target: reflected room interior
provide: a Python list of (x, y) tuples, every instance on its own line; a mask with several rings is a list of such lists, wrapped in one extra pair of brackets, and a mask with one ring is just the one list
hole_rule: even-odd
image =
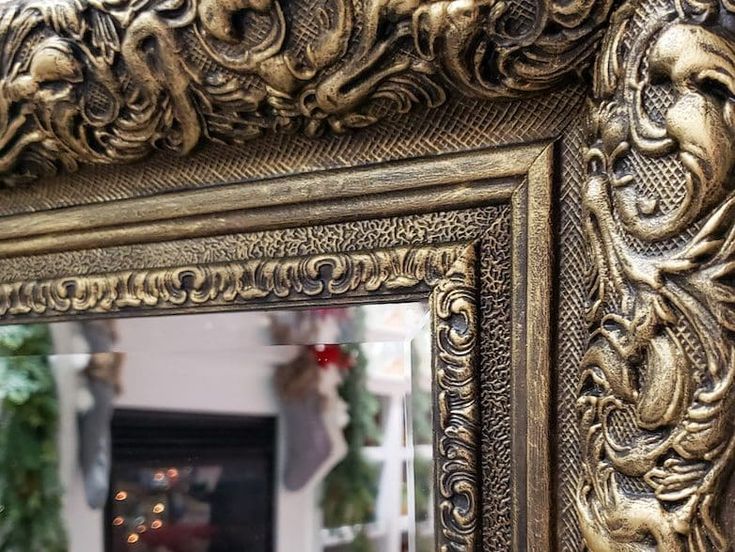
[(21, 546), (24, 533), (34, 530), (33, 513), (20, 499), (33, 479), (43, 479), (46, 505), (57, 499), (57, 513), (44, 509), (46, 528), (58, 525), (69, 552), (427, 552), (434, 549), (431, 334), (427, 304), (420, 302), (296, 310), (222, 313), (59, 322), (50, 325), (0, 326), (0, 444), (20, 445), (44, 460), (24, 465), (23, 455), (1, 467), (5, 481), (14, 482), (4, 491), (3, 506), (15, 521), (5, 528)]

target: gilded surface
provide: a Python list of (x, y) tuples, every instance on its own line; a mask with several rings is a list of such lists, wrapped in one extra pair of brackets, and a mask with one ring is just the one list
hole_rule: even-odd
[[(582, 362), (578, 402), (583, 471), (576, 499), (581, 532), (591, 551), (684, 551), (730, 550), (732, 543), (717, 521), (734, 456), (735, 374), (735, 279), (735, 200), (732, 177), (735, 160), (735, 43), (732, 26), (735, 5), (725, 0), (681, 0), (671, 4), (651, 2), (625, 4), (615, 15), (596, 69), (591, 145), (587, 153), (589, 173), (583, 192), (586, 230), (594, 265), (588, 320), (592, 334)], [(654, 166), (666, 171), (661, 187), (649, 187)]]
[(513, 362), (510, 344), (512, 340), (512, 283), (508, 275), (512, 274), (511, 228), (500, 215), (496, 217), (484, 232), (480, 241), (480, 258), (479, 271), (481, 283), (480, 305), (481, 309), (480, 332), (480, 376), (481, 456), (483, 499), (481, 506), (483, 517), (482, 550), (486, 552), (498, 552), (513, 549), (513, 530), (512, 493), (514, 457), (512, 442), (513, 429), (512, 408), (514, 401), (514, 392), (512, 384)]
[(579, 447), (579, 423), (576, 405), (579, 368), (587, 343), (588, 333), (583, 314), (587, 303), (586, 279), (589, 274), (590, 260), (586, 249), (582, 222), (581, 193), (585, 179), (585, 166), (582, 153), (587, 138), (581, 117), (570, 126), (564, 137), (561, 146), (561, 180), (559, 216), (559, 264), (556, 282), (559, 295), (558, 304), (556, 350), (556, 392), (554, 396), (556, 412), (555, 423), (558, 434), (555, 470), (556, 491), (559, 505), (555, 527), (559, 552), (581, 552), (583, 546), (575, 506), (575, 500), (581, 469), (581, 457)]
[(500, 102), (471, 100), (459, 94), (449, 95), (445, 104), (435, 110), (420, 104), (408, 114), (389, 112), (377, 124), (356, 131), (311, 138), (302, 133), (265, 133), (261, 138), (242, 144), (205, 143), (189, 156), (159, 152), (139, 162), (128, 164), (88, 165), (73, 173), (61, 172), (55, 176), (39, 179), (30, 184), (0, 189), (0, 216), (149, 196), (158, 194), (240, 183), (247, 187), (251, 181), (309, 172), (369, 165), (505, 146), (512, 144), (552, 140), (572, 119), (572, 115), (585, 109), (584, 87), (570, 85), (530, 101), (520, 99)]
[(307, 6), (309, 15), (298, 17), (299, 2), (286, 6), (275, 0), (25, 0), (0, 6), (0, 56), (0, 177), (6, 185), (77, 168), (81, 163), (100, 164), (136, 161), (158, 148), (185, 155), (205, 140), (238, 143), (257, 137), (267, 130), (302, 131), (313, 137), (327, 129), (337, 133), (370, 125), (392, 111), (406, 112), (417, 103), (435, 108), (456, 92), (477, 98), (499, 99), (531, 94), (547, 89), (582, 70), (591, 58), (613, 1), (607, 0), (560, 2), (556, 0), (505, 2), (498, 0), (333, 0)]
[(320, 255), (282, 259), (269, 259), (164, 269), (132, 270), (98, 276), (81, 276), (38, 281), (0, 284), (0, 316), (36, 314), (110, 313), (132, 308), (165, 308), (198, 305), (224, 305), (268, 299), (284, 299), (290, 296), (307, 297), (337, 296), (352, 292), (394, 291), (421, 285), (434, 286), (457, 260), (457, 248), (449, 245), (423, 248), (399, 248), (392, 250), (345, 254)]
[(0, 316), (7, 317), (30, 314), (54, 316), (76, 313), (131, 313), (146, 309), (209, 307), (253, 304), (262, 306), (268, 300), (324, 299), (364, 295), (368, 293), (430, 293), (432, 310), (437, 441), (436, 479), (437, 505), (439, 515), (437, 541), (440, 551), (475, 551), (479, 529), (478, 518), (479, 492), (478, 455), (478, 310), (474, 244), (403, 247), (365, 252), (326, 254), (278, 259), (272, 259), (110, 273), (102, 276), (82, 276), (41, 281), (0, 284)]
[[(634, 0), (618, 3), (597, 61), (593, 87), (587, 173), (579, 197), (571, 184), (581, 179), (566, 166), (561, 200), (562, 245), (575, 243), (580, 206), (592, 269), (587, 318), (589, 341), (560, 339), (559, 396), (575, 396), (577, 410), (558, 408), (558, 542), (561, 549), (580, 550), (582, 540), (590, 551), (728, 550), (733, 544), (720, 512), (735, 458), (735, 340), (735, 248), (733, 174), (735, 167), (735, 5), (728, 0)], [(75, 169), (80, 165), (137, 161), (158, 148), (185, 155), (205, 141), (239, 144), (272, 131), (298, 132), (301, 146), (317, 135), (361, 128), (416, 107), (460, 106), (459, 93), (474, 100), (531, 96), (582, 72), (592, 57), (613, 5), (608, 1), (368, 0), (285, 3), (277, 0), (32, 0), (3, 4), (0, 13), (0, 178), (7, 185)], [(117, 272), (113, 275), (2, 284), (0, 306), (4, 314), (21, 316), (62, 311), (106, 312), (121, 309), (201, 304), (216, 306), (299, 296), (321, 298), (333, 295), (432, 288), (438, 327), (441, 451), (446, 462), (438, 475), (445, 550), (473, 550), (480, 509), (484, 517), (483, 547), (505, 549), (512, 547), (511, 525), (517, 523), (509, 483), (513, 478), (509, 419), (512, 373), (483, 374), (485, 404), (480, 415), (470, 378), (478, 336), (462, 331), (480, 324), (486, 334), (488, 318), (478, 319), (472, 256), (414, 256), (409, 246), (394, 253), (332, 255), (199, 266), (188, 269)], [(560, 290), (559, 330), (582, 333), (578, 306), (585, 300)], [(561, 250), (559, 285), (577, 288), (585, 265), (575, 251)], [(474, 440), (482, 416), (484, 498), (480, 505)], [(562, 157), (576, 163), (579, 136), (563, 144)], [(22, 273), (47, 258), (8, 261)], [(48, 205), (75, 203), (65, 191)], [(303, 167), (290, 157), (283, 164), (286, 172)], [(346, 164), (361, 162), (346, 145)], [(480, 265), (487, 272), (493, 263), (483, 256)], [(491, 297), (483, 291), (483, 314)], [(71, 259), (95, 253), (73, 251)], [(460, 149), (477, 148), (469, 139)], [(201, 164), (214, 165), (211, 154)], [(95, 173), (91, 181), (108, 182)]]
[[(438, 244), (455, 241), (480, 243), (480, 279), (478, 284), (481, 315), (480, 347), (480, 402), (482, 455), (481, 460), (482, 481), (478, 491), (482, 497), (477, 506), (482, 516), (482, 550), (501, 551), (512, 548), (513, 515), (509, 505), (513, 503), (514, 456), (511, 444), (513, 430), (511, 412), (513, 390), (510, 377), (514, 367), (510, 347), (514, 313), (511, 304), (511, 239), (523, 241), (511, 227), (510, 204), (500, 204), (472, 210), (453, 210), (408, 216), (355, 221), (348, 223), (321, 225), (185, 240), (61, 252), (49, 255), (0, 259), (0, 271), (5, 282), (67, 281), (66, 275), (129, 274), (137, 267), (173, 266), (228, 265), (236, 260), (323, 256), (332, 251), (363, 251), (396, 248), (416, 249), (425, 244)], [(50, 315), (49, 311), (44, 315), (18, 314), (13, 319)], [(27, 296), (33, 294), (32, 286), (25, 286)], [(11, 288), (22, 288), (17, 282)]]
[[(26, 321), (90, 313), (123, 312), (141, 308), (187, 310), (200, 306), (207, 309), (236, 308), (306, 297), (319, 302), (332, 296), (311, 286), (308, 297), (295, 292), (278, 296), (237, 280), (237, 270), (244, 269), (248, 279), (257, 271), (259, 282), (286, 282), (280, 289), (289, 288), (289, 276), (298, 266), (293, 257), (335, 257), (334, 252), (373, 251), (388, 248), (420, 249), (422, 245), (461, 241), (477, 242), (482, 276), (474, 283), (481, 313), (468, 309), (469, 289), (456, 294), (458, 301), (447, 306), (460, 331), (468, 321), (482, 323), (482, 334), (473, 341), (473, 357), (478, 363), (474, 383), (464, 379), (467, 363), (440, 368), (453, 381), (445, 396), (460, 408), (467, 409), (467, 385), (485, 384), (478, 391), (477, 412), (448, 413), (460, 438), (468, 436), (465, 416), (482, 416), (483, 423), (474, 452), (477, 474), (474, 482), (456, 476), (451, 469), (440, 472), (453, 491), (445, 491), (440, 515), (463, 525), (437, 526), (451, 550), (464, 550), (470, 540), (488, 550), (503, 550), (528, 544), (530, 550), (545, 550), (551, 534), (539, 531), (527, 538), (517, 511), (534, 512), (537, 520), (549, 515), (549, 493), (515, 494), (515, 486), (525, 487), (527, 465), (534, 465), (534, 482), (549, 477), (547, 456), (538, 453), (526, 463), (525, 439), (512, 440), (519, 421), (512, 409), (521, 410), (530, 398), (510, 380), (547, 372), (541, 359), (550, 349), (539, 326), (548, 325), (547, 316), (533, 317), (537, 328), (527, 350), (537, 356), (525, 360), (525, 351), (512, 350), (513, 333), (528, 322), (524, 305), (515, 301), (512, 289), (532, 289), (531, 275), (548, 275), (543, 255), (537, 255), (533, 270), (524, 270), (529, 248), (546, 251), (543, 235), (550, 236), (548, 215), (535, 217), (537, 224), (526, 220), (527, 202), (549, 205), (552, 169), (552, 148), (542, 143), (494, 151), (488, 159), (482, 152), (468, 152), (460, 170), (446, 176), (433, 171), (430, 175), (433, 193), (420, 200), (424, 214), (314, 226), (314, 209), (320, 206), (313, 194), (306, 194), (313, 202), (293, 207), (290, 220), (294, 227), (280, 230), (219, 235), (163, 242), (159, 232), (154, 242), (86, 248), (66, 247), (51, 254), (0, 258), (4, 282), (5, 320)], [(402, 193), (398, 207), (410, 213), (406, 183), (396, 177), (396, 165), (366, 169), (375, 181), (393, 185), (377, 197)], [(471, 454), (466, 441), (440, 445), (459, 460)], [(347, 198), (329, 208), (336, 212), (342, 207), (353, 209), (372, 200), (368, 197)], [(388, 293), (381, 285), (343, 293), (342, 298)], [(467, 272), (474, 262), (459, 264), (455, 283), (467, 287)], [(305, 190), (294, 186), (289, 194), (274, 194), (273, 201), (291, 202)], [(549, 290), (539, 292), (539, 300), (527, 303), (543, 311)], [(152, 199), (154, 210), (169, 205), (171, 195)], [(432, 287), (425, 281), (411, 288), (395, 287), (395, 293)], [(312, 176), (320, 178), (323, 188), (329, 188), (329, 173), (321, 172)], [(422, 170), (409, 171), (425, 186)], [(456, 210), (475, 203), (485, 205), (482, 209)], [(546, 399), (540, 398), (532, 408), (543, 411)], [(154, 269), (163, 266), (185, 266), (200, 269)], [(38, 231), (38, 218), (34, 215), (27, 221)], [(206, 287), (216, 278), (225, 286)], [(90, 306), (87, 310), (75, 311), (74, 305)], [(379, 215), (362, 209), (362, 217)], [(325, 275), (329, 277), (331, 265), (325, 261)], [(480, 440), (487, 456), (480, 457)], [(390, 180), (380, 176), (391, 169)], [(238, 281), (236, 293), (228, 285)]]
[(439, 460), (435, 466), (437, 484), (439, 521), (437, 528), (442, 533), (438, 540), (441, 552), (460, 550), (468, 552), (475, 550), (478, 542), (479, 479), (478, 450), (479, 421), (478, 354), (479, 349), (476, 262), (476, 256), (473, 248), (467, 248), (433, 289), (431, 297), (434, 347), (434, 385), (436, 392), (435, 418), (440, 432), (435, 442)]

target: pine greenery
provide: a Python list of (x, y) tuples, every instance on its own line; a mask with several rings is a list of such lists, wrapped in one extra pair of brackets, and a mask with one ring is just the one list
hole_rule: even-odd
[[(350, 420), (344, 431), (348, 446), (346, 457), (330, 472), (325, 481), (322, 504), (325, 527), (335, 527), (363, 524), (373, 520), (379, 473), (379, 468), (365, 459), (362, 449), (366, 444), (380, 440), (380, 431), (376, 422), (376, 415), (379, 409), (379, 400), (366, 390), (367, 360), (358, 345), (344, 345), (345, 350), (355, 357), (354, 364), (349, 370), (338, 392), (348, 405)], [(353, 552), (371, 549), (368, 539), (357, 539), (353, 544)]]
[(22, 326), (0, 326), (0, 552), (66, 552), (67, 546), (61, 515), (61, 489), (58, 474), (58, 455), (56, 443), (56, 433), (58, 422), (58, 406), (53, 376), (50, 369), (47, 356), (51, 349), (50, 333), (46, 325), (26, 325)]

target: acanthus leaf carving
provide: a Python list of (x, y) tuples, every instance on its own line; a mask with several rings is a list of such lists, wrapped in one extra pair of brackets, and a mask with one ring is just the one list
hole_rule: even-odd
[[(613, 0), (519, 0), (518, 6), (498, 0), (330, 0), (314, 4), (314, 21), (298, 20), (276, 0), (24, 0), (5, 3), (0, 8), (0, 179), (7, 185), (78, 168), (79, 164), (132, 162), (144, 158), (157, 148), (186, 155), (204, 140), (238, 143), (258, 137), (266, 131), (340, 132), (371, 125), (391, 110), (406, 112), (418, 103), (434, 108), (456, 91), (479, 98), (501, 99), (538, 93), (583, 70), (593, 56)], [(517, 10), (532, 12), (525, 19), (513, 14)], [(294, 39), (295, 34), (314, 37)]]
[[(590, 551), (718, 551), (732, 548), (718, 520), (723, 490), (735, 459), (735, 337), (732, 317), (735, 289), (733, 278), (735, 123), (731, 115), (735, 99), (735, 35), (727, 23), (732, 7), (727, 2), (682, 0), (671, 4), (661, 2), (643, 11), (644, 2), (629, 2), (616, 13), (599, 57), (595, 78), (587, 183), (583, 192), (587, 234), (594, 267), (589, 314), (590, 340), (581, 368), (578, 397), (583, 470), (575, 506), (585, 542)], [(658, 188), (646, 184), (647, 172), (654, 162), (670, 171), (656, 180)]]

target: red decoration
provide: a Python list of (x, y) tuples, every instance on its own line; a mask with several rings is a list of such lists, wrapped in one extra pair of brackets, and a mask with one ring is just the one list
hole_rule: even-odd
[(352, 315), (349, 309), (345, 308), (318, 308), (313, 310), (316, 316), (322, 319), (329, 318), (333, 318), (338, 321), (345, 321), (350, 319)]
[(321, 368), (325, 368), (331, 365), (335, 365), (339, 369), (343, 371), (347, 371), (353, 366), (354, 360), (350, 354), (345, 352), (340, 345), (328, 344), (322, 345), (311, 345), (309, 348), (314, 356), (318, 364)]

